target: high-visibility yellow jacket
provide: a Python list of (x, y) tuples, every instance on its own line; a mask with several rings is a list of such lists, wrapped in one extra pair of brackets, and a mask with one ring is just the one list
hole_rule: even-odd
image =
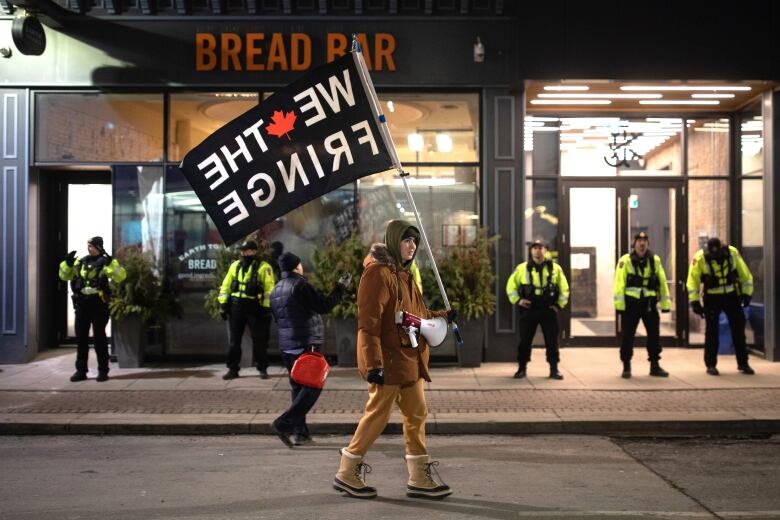
[[(222, 283), (218, 297), (219, 304), (227, 303), (230, 297), (259, 300), (261, 306), (270, 308), (270, 295), (275, 284), (272, 267), (266, 261), (255, 260), (247, 266), (243, 266), (241, 260), (236, 260), (231, 265)], [(235, 286), (233, 281), (238, 282)]]
[(59, 266), (59, 278), (64, 281), (71, 281), (74, 293), (86, 296), (99, 295), (105, 302), (106, 298), (107, 281), (111, 280), (115, 283), (120, 283), (124, 281), (127, 275), (125, 270), (113, 257), (109, 263), (106, 257), (84, 257), (76, 260), (72, 266), (68, 265), (66, 261), (62, 261)]
[(648, 259), (640, 273), (637, 265), (633, 262), (631, 254), (625, 254), (620, 258), (615, 271), (615, 278), (613, 294), (614, 300), (614, 306), (617, 311), (624, 311), (626, 307), (626, 297), (639, 299), (644, 298), (656, 298), (659, 302), (662, 310), (671, 310), (671, 301), (665, 271), (658, 255), (647, 256)]
[[(556, 303), (561, 309), (567, 304), (569, 296), (569, 285), (561, 267), (556, 263), (546, 259), (541, 268), (541, 276), (539, 269), (529, 268), (529, 262), (524, 262), (518, 265), (514, 272), (509, 277), (506, 286), (506, 292), (509, 300), (514, 306), (522, 298), (528, 299), (535, 303), (542, 300), (545, 295), (545, 290), (548, 286), (557, 288), (557, 296), (553, 302), (547, 302), (551, 305)], [(552, 272), (552, 279), (549, 278)]]
[(733, 293), (749, 295), (753, 295), (753, 277), (747, 265), (736, 248), (728, 245), (729, 255), (721, 261), (708, 260), (703, 250), (696, 251), (689, 269), (686, 286), (687, 286), (689, 301), (699, 301), (701, 296), (701, 287), (704, 283), (706, 294), (724, 294)]
[(413, 260), (409, 267), (409, 270), (415, 282), (418, 287), (421, 294), (423, 294), (423, 288), (420, 270), (415, 261)]

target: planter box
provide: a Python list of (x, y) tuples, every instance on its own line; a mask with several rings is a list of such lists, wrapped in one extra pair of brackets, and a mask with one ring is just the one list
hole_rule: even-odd
[(142, 366), (144, 360), (146, 345), (146, 338), (147, 334), (145, 325), (140, 317), (136, 315), (131, 315), (124, 319), (119, 321), (114, 321), (112, 326), (114, 351), (117, 358), (119, 368), (136, 368)]
[[(459, 348), (456, 346), (459, 367), (480, 367), (483, 357), (483, 352), (485, 333), (485, 319), (471, 319), (469, 320), (461, 320), (459, 323), (460, 334), (464, 342), (463, 346)], [(453, 342), (456, 341), (453, 333)]]
[(335, 318), (330, 321), (334, 331), (336, 347), (336, 353), (339, 367), (357, 367), (356, 343), (357, 327), (356, 318), (336, 319)]

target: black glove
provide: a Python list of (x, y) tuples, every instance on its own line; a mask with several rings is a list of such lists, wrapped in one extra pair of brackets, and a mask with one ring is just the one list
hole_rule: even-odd
[(375, 368), (368, 371), (367, 378), (366, 378), (368, 382), (382, 386), (384, 384), (384, 380), (383, 369), (379, 368)]
[(75, 262), (75, 259), (77, 251), (73, 250), (73, 251), (69, 252), (65, 260), (66, 264), (69, 266), (73, 266)]
[(447, 320), (448, 324), (450, 324), (457, 320), (458, 313), (456, 309), (451, 309), (447, 311)]
[(352, 277), (351, 273), (345, 272), (340, 277), (337, 283), (337, 285), (341, 287), (344, 290), (348, 288), (351, 282)]
[(220, 315), (222, 319), (223, 320), (227, 320), (229, 316), (229, 308), (227, 304), (221, 304), (220, 307)]
[(694, 301), (690, 304), (693, 312), (698, 315), (703, 317), (704, 315), (704, 310), (700, 302), (698, 301)]
[(662, 309), (661, 312), (664, 313), (669, 313), (670, 311), (670, 309)]
[(744, 294), (741, 297), (743, 307), (748, 307), (750, 304), (753, 296)]

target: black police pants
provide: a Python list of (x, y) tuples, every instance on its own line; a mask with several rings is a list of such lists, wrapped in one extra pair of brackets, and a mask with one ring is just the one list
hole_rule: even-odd
[[(306, 421), (306, 416), (316, 403), (323, 389), (309, 387), (299, 384), (289, 377), (292, 399), (291, 406), (278, 418), (274, 421), (274, 425), (282, 432), (310, 436)], [(289, 375), (295, 362), (301, 354), (290, 354), (282, 351), (282, 357)]]
[(77, 354), (75, 366), (76, 370), (82, 372), (88, 372), (89, 336), (91, 327), (94, 339), (94, 348), (100, 373), (109, 373), (109, 355), (107, 338), (105, 329), (109, 319), (108, 305), (97, 295), (76, 297), (74, 300), (75, 312), (75, 329), (77, 337)]
[(521, 309), (519, 322), (520, 336), (520, 340), (518, 348), (518, 364), (525, 365), (530, 362), (531, 356), (532, 342), (538, 325), (541, 325), (545, 344), (547, 362), (551, 364), (559, 362), (559, 354), (558, 341), (559, 329), (557, 312), (553, 308), (547, 307), (534, 307), (527, 309)]
[(252, 340), (254, 363), (259, 370), (268, 370), (268, 359), (267, 352), (270, 333), (271, 314), (269, 309), (261, 306), (257, 300), (245, 298), (233, 298), (231, 304), (229, 321), (230, 331), (230, 346), (228, 354), (227, 367), (236, 371), (240, 370), (240, 363), (242, 355), (241, 341), (246, 327), (248, 324)]
[(633, 356), (633, 349), (636, 330), (640, 320), (644, 323), (647, 335), (647, 343), (648, 361), (653, 362), (659, 361), (662, 349), (660, 345), (660, 319), (655, 300), (646, 298), (639, 299), (626, 296), (626, 308), (621, 317), (622, 331), (622, 338), (620, 352), (621, 362), (630, 362)]
[(737, 362), (739, 366), (748, 364), (748, 355), (746, 346), (744, 313), (739, 296), (734, 292), (726, 294), (706, 295), (704, 299), (704, 306), (706, 326), (705, 331), (705, 349), (704, 360), (707, 367), (716, 367), (719, 347), (719, 316), (721, 312), (725, 313), (728, 320), (734, 345)]

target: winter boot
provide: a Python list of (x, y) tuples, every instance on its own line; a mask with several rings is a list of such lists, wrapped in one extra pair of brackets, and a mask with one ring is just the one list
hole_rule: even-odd
[(717, 368), (713, 366), (709, 366), (706, 368), (706, 372), (708, 375), (717, 376), (719, 375), (719, 372)]
[[(438, 461), (430, 461), (430, 455), (405, 455), (409, 473), (409, 480), (407, 486), (407, 496), (412, 497), (434, 499), (441, 499), (452, 494), (452, 489), (443, 482), (436, 468)], [(436, 477), (441, 484), (434, 480), (432, 473), (435, 473)]]
[(627, 379), (631, 378), (631, 363), (629, 362), (623, 362), (623, 371), (621, 375), (621, 377)]
[(367, 486), (364, 481), (365, 475), (371, 472), (370, 466), (362, 462), (363, 457), (349, 452), (345, 448), (340, 450), (341, 458), (339, 469), (334, 479), (333, 484), (334, 489), (347, 493), (350, 496), (357, 498), (373, 498), (377, 496), (377, 490), (373, 487)]
[(563, 375), (559, 372), (557, 367), (557, 363), (551, 363), (550, 366), (550, 371), (549, 378), (552, 379), (559, 380), (563, 380)]
[(755, 371), (750, 367), (748, 363), (744, 363), (746, 364), (739, 365), (737, 369), (746, 375), (754, 375)]
[(669, 373), (660, 367), (659, 361), (651, 361), (650, 370), (649, 375), (657, 377), (668, 377)]
[(104, 382), (109, 380), (108, 372), (106, 371), (99, 371), (97, 378), (96, 376), (96, 381), (99, 382)]
[(70, 381), (73, 382), (77, 382), (82, 381), (87, 379), (87, 375), (86, 371), (80, 371), (78, 370), (71, 376)]
[(225, 373), (222, 378), (224, 380), (230, 380), (234, 379), (239, 378), (239, 374), (238, 370), (230, 369)]
[(526, 377), (526, 365), (524, 364), (520, 364), (518, 369), (514, 375), (513, 377), (517, 379), (521, 379)]

